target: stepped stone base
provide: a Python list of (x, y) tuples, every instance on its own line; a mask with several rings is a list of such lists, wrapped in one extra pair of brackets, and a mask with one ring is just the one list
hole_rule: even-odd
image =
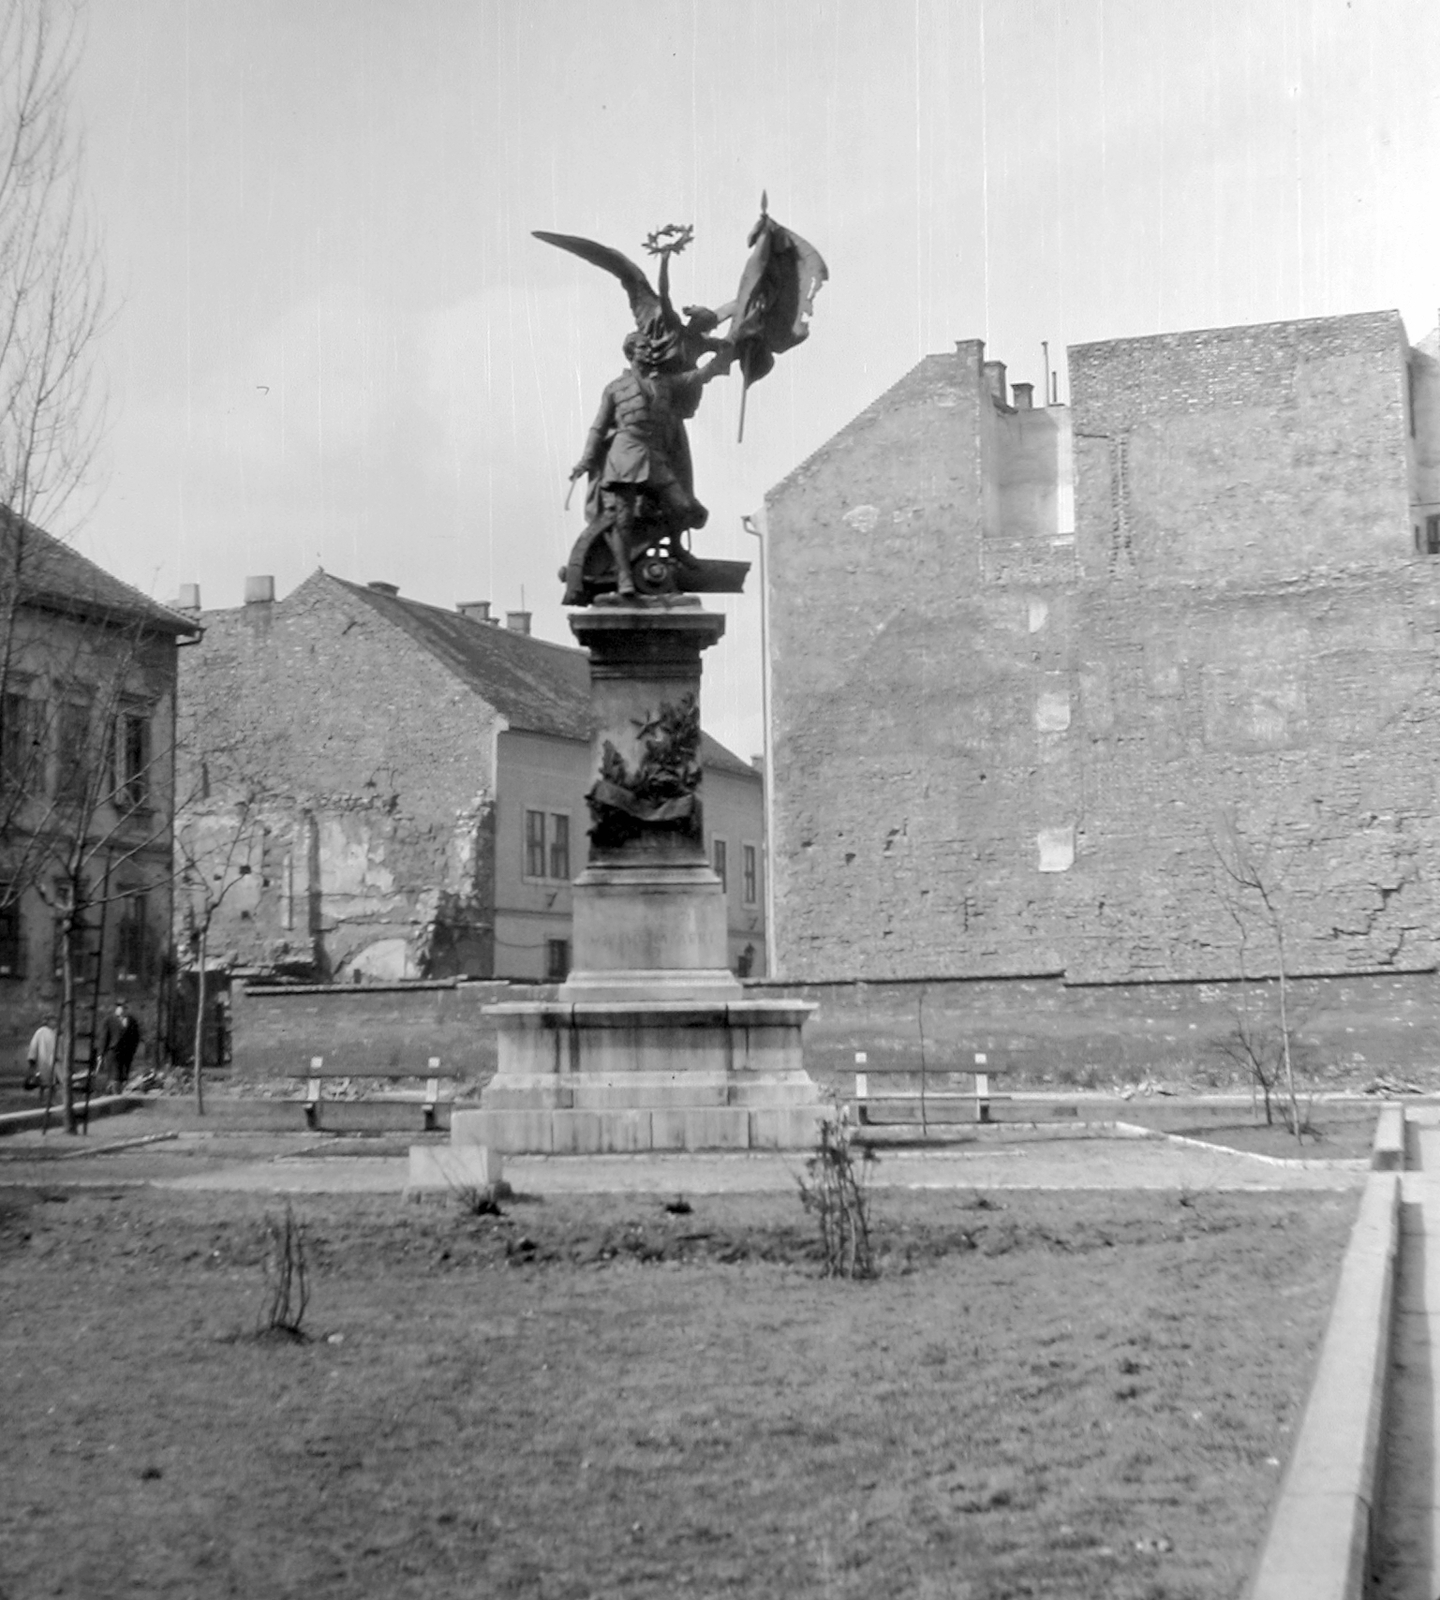
[(801, 1030), (814, 1005), (786, 1000), (757, 1000), (723, 1004), (653, 998), (647, 1002), (598, 1001), (504, 1004), (486, 1009), (499, 1028), (499, 1071), (481, 1096), (481, 1109), (452, 1114), (452, 1145), (478, 1145), (506, 1153), (632, 1153), (670, 1150), (806, 1148), (814, 1144), (825, 1109), (802, 1061)]

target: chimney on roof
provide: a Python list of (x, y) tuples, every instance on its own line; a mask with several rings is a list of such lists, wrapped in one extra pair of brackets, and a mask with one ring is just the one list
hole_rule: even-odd
[(529, 635), (531, 630), (532, 613), (528, 611), (507, 611), (505, 625), (506, 629), (520, 634)]
[(459, 614), (473, 621), (484, 623), (491, 623), (495, 620), (490, 615), (490, 601), (485, 601), (457, 602), (456, 609)]
[(983, 364), (984, 378), (992, 396), (1001, 405), (1007, 405), (1006, 380), (1006, 366), (1004, 362), (987, 360)]
[(244, 602), (246, 606), (272, 603), (275, 598), (275, 581), (272, 575), (246, 577), (244, 592)]
[(1016, 410), (1025, 411), (1033, 409), (1033, 392), (1034, 384), (1018, 382), (1011, 385), (1014, 406)]
[(387, 582), (371, 580), (367, 585), (370, 590), (390, 596), (398, 596), (399, 590), (397, 585)]
[(179, 586), (179, 592), (176, 609), (183, 612), (192, 612), (197, 613), (201, 610), (200, 587), (198, 583), (184, 583)]

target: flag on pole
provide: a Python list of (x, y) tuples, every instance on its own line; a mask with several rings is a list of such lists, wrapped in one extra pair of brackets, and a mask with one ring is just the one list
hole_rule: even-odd
[(766, 197), (762, 195), (761, 216), (747, 240), (752, 248), (741, 277), (729, 334), (743, 378), (740, 431), (743, 438), (744, 397), (750, 386), (771, 372), (777, 355), (795, 347), (809, 336), (808, 322), (818, 290), (828, 278), (828, 268), (816, 248), (768, 215)]

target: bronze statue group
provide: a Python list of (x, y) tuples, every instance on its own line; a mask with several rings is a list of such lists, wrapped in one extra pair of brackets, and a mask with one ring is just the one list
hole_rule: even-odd
[(706, 384), (740, 366), (746, 390), (772, 369), (776, 355), (805, 340), (814, 295), (829, 274), (816, 249), (768, 216), (764, 196), (760, 216), (748, 239), (750, 251), (735, 299), (716, 309), (690, 305), (677, 314), (669, 295), (669, 261), (691, 241), (693, 229), (671, 224), (648, 237), (646, 251), (660, 257), (659, 289), (652, 288), (644, 272), (618, 251), (572, 236), (538, 232), (535, 236), (611, 272), (625, 286), (636, 325), (622, 343), (627, 369), (605, 387), (597, 416), (570, 479), (587, 478), (586, 525), (563, 572), (566, 605), (581, 606), (610, 595), (627, 604), (640, 596), (680, 592), (739, 592), (746, 564), (701, 560), (690, 554), (686, 535), (705, 524), (708, 513), (695, 494), (686, 424), (697, 412)]

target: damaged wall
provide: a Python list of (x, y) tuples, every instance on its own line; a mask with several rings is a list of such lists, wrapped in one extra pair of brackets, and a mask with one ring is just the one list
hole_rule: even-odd
[(1010, 406), (977, 342), (926, 360), (769, 496), (779, 974), (802, 981), (1056, 974), (1081, 982), (1221, 978), (1247, 972), (1274, 971), (1274, 945), (1252, 896), (1239, 923), (1226, 909), (1221, 852), (1236, 839), (1277, 891), (1294, 969), (1318, 973), (1427, 971), (1440, 961), (1434, 877), (1440, 744), (1440, 572), (1415, 546), (1419, 493), (1440, 450), (1440, 413), (1394, 313), (1109, 342), (1070, 351), (1076, 519), (1036, 481), (1048, 458), (1064, 480), (1071, 432), (1053, 407), (1053, 446)]
[(234, 877), (211, 928), (211, 950), (242, 968), (389, 978), (489, 972), (493, 963), (494, 749), (499, 721), (489, 707), (410, 640), (318, 575), (280, 602), (262, 600), (236, 610), (206, 613), (204, 645), (186, 653), (181, 680), (183, 792), (192, 796), (177, 823), (203, 839), (212, 865), (240, 834)]

